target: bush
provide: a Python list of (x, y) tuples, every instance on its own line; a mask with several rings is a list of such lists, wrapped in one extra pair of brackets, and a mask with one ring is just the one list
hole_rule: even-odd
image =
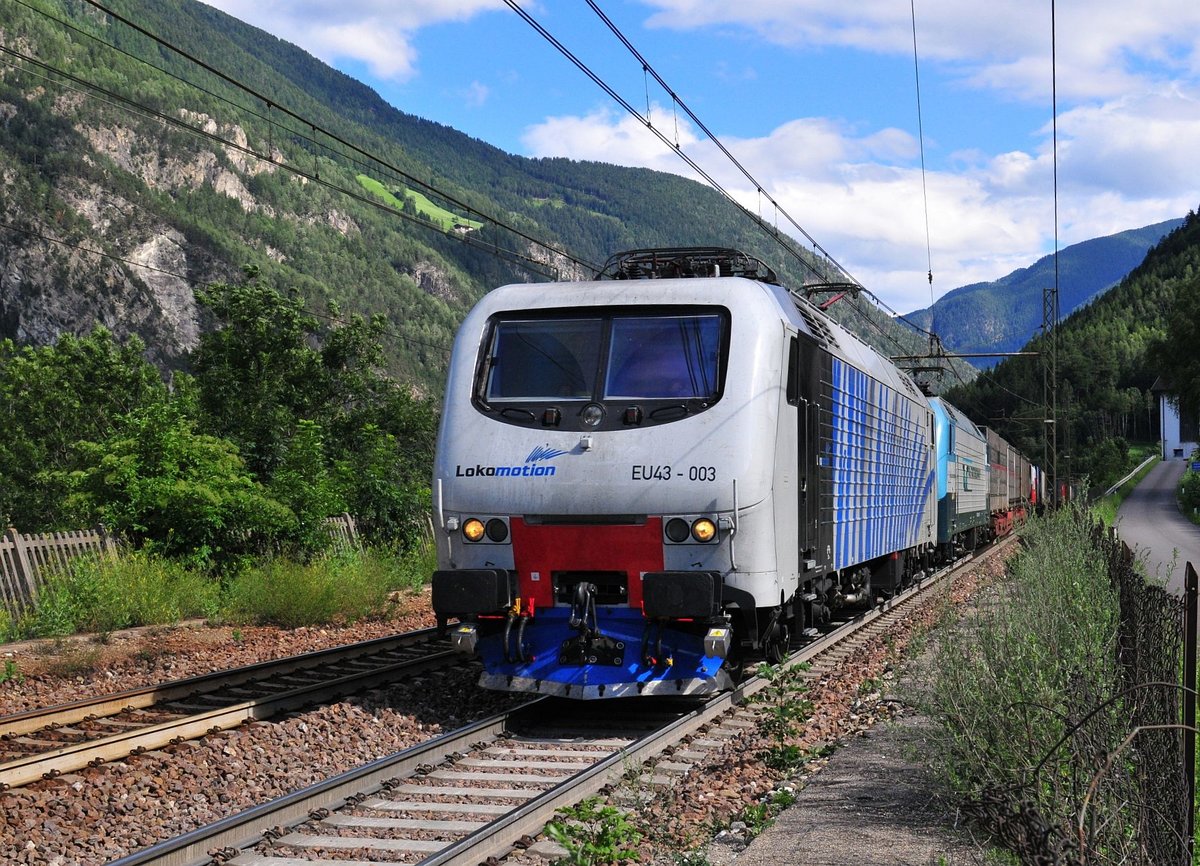
[(288, 539), (290, 552), (303, 559), (330, 547), (331, 536), (322, 523), (325, 518), (345, 510), (345, 505), (327, 468), (323, 435), (320, 425), (310, 421), (301, 420), (285, 450), (283, 458), (270, 481), (269, 492), (274, 499), (288, 507), (296, 517), (295, 526)]
[(124, 418), (120, 430), (104, 444), (81, 443), (86, 468), (68, 475), (72, 493), (67, 502), (80, 523), (99, 522), (149, 550), (199, 566), (225, 566), (245, 556), (272, 550), (282, 538), (293, 532), (297, 521), (290, 509), (269, 497), (264, 489), (250, 477), (231, 442), (194, 432), (194, 425), (176, 405), (158, 404), (135, 411)]
[(0, 605), (0, 643), (5, 643), (10, 641), (16, 639), (17, 635), (14, 623), (11, 616), (6, 608)]
[(399, 456), (400, 447), (395, 436), (371, 424), (367, 424), (349, 437), (353, 444), (344, 458), (336, 462), (336, 473), (346, 501), (346, 507), (356, 518), (360, 529), (373, 543), (398, 544), (404, 547), (413, 547), (418, 544), (424, 530), (423, 524), (431, 509), (431, 495), (427, 480), (416, 481), (409, 477), (411, 473), (410, 463)]
[[(1180, 502), (1184, 514), (1195, 522), (1200, 511), (1200, 474), (1189, 468), (1184, 474), (1181, 481)], [(1196, 460), (1197, 456), (1193, 455), (1191, 459)]]
[[(1055, 749), (1071, 721), (1112, 695), (1100, 693), (1115, 681), (1117, 599), (1107, 574), (1107, 564), (1090, 539), (1090, 521), (1086, 513), (1069, 507), (1030, 522), (1024, 534), (1025, 548), (1009, 563), (1009, 579), (998, 587), (997, 597), (973, 610), (954, 627), (943, 631), (924, 703), (937, 724), (935, 750), (940, 771), (957, 790), (972, 798), (988, 787), (1026, 789), (1043, 815), (1062, 816), (1076, 813), (1083, 787), (1078, 777), (1080, 757), (1067, 748)], [(1078, 736), (1088, 736), (1100, 755), (1116, 745), (1104, 739), (1119, 730), (1116, 706), (1095, 716)], [(1083, 764), (1091, 771), (1095, 765), (1085, 757)], [(1042, 758), (1049, 758), (1040, 771), (1036, 769)]]
[(383, 613), (389, 593), (395, 589), (412, 588), (428, 579), (427, 557), (424, 552), (404, 556), (382, 551), (365, 551), (321, 557), (304, 564), (280, 559), (242, 572), (228, 581), (225, 614), (231, 621), (278, 625), (290, 628), (340, 621), (352, 621)]
[(106, 632), (135, 626), (171, 623), (190, 617), (211, 616), (218, 608), (219, 588), (215, 582), (174, 562), (143, 552), (137, 552), (114, 559), (85, 557), (74, 560), (64, 569), (51, 574), (40, 590), (36, 604), (20, 621), (17, 630), (27, 637), (61, 637), (80, 632)]

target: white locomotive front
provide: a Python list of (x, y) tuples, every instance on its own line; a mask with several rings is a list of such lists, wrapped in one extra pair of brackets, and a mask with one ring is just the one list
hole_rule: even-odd
[(508, 285), (491, 292), (468, 315), (457, 335), (449, 373), (433, 478), (439, 544), (432, 603), (441, 623), (456, 617), (455, 645), (483, 657), (485, 687), (589, 698), (644, 694), (699, 694), (730, 687), (746, 652), (781, 658), (792, 630), (837, 600), (869, 597), (871, 583), (895, 586), (912, 566), (905, 551), (926, 549), (932, 541), (930, 411), (893, 366), (777, 284), (765, 265), (741, 254), (718, 249), (626, 253), (611, 279), (572, 283)]

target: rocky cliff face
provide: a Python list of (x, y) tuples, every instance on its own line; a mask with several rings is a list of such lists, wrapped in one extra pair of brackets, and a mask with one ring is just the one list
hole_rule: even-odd
[[(344, 238), (358, 236), (363, 230), (351, 215), (332, 205), (301, 212), (285, 209), (251, 192), (255, 178), (276, 173), (285, 162), (284, 154), (263, 142), (251, 143), (244, 128), (184, 109), (176, 114), (198, 134), (189, 136), (162, 122), (102, 116), (88, 110), (79, 94), (53, 95), (38, 87), (18, 101), (0, 101), (0, 319), (0, 336), (34, 344), (51, 344), (63, 333), (84, 334), (99, 323), (121, 338), (136, 334), (146, 343), (148, 358), (166, 369), (185, 365), (187, 353), (196, 347), (204, 323), (192, 290), (213, 281), (238, 280), (244, 259), (215, 243), (171, 203), (203, 192), (232, 200), (247, 218), (291, 223), (301, 232), (330, 232)], [(11, 128), (44, 128), (51, 120), (59, 122), (55, 147), (71, 153), (75, 171), (62, 171), (62, 161), (30, 159), (5, 149), (4, 135)], [(423, 292), (442, 301), (462, 300), (462, 288), (442, 263), (418, 260), (405, 269)], [(289, 264), (295, 252), (249, 236), (246, 247), (260, 250), (272, 263)], [(289, 177), (290, 183), (305, 184), (304, 177)], [(252, 151), (270, 154), (271, 160), (257, 158)]]

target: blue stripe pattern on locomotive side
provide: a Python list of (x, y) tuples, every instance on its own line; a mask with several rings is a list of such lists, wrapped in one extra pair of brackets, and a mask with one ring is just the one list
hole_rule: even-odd
[(917, 544), (925, 506), (935, 475), (928, 465), (927, 432), (916, 404), (905, 395), (835, 357), (832, 370), (831, 441), (827, 464), (831, 470), (831, 514), (834, 524), (834, 568), (843, 569)]

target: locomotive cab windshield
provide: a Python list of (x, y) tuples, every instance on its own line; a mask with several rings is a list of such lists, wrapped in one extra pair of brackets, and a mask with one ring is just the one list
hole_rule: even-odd
[(721, 399), (728, 350), (729, 312), (722, 308), (641, 308), (581, 318), (575, 315), (550, 313), (505, 315), (492, 320), (477, 375), (474, 404), (478, 410), (507, 423), (567, 428), (620, 429), (675, 420), (701, 412)]

